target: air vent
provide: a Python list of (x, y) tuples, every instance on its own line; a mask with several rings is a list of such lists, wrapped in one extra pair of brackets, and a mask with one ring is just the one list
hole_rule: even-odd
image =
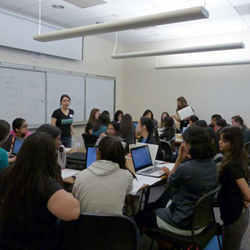
[(80, 8), (85, 8), (92, 7), (98, 5), (104, 4), (107, 2), (103, 0), (64, 0), (64, 1), (76, 6)]
[(238, 14), (242, 16), (245, 15), (249, 15), (250, 13), (250, 3), (246, 4), (244, 4), (236, 6), (234, 6), (234, 8), (238, 13)]

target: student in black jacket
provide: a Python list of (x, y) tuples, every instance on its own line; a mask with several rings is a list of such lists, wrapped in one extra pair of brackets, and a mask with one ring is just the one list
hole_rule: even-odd
[(174, 119), (171, 117), (166, 117), (163, 122), (163, 127), (160, 137), (160, 139), (167, 141), (169, 141), (175, 136)]
[(234, 127), (238, 127), (242, 130), (243, 134), (243, 138), (245, 144), (246, 143), (250, 142), (250, 131), (244, 123), (244, 121), (242, 117), (240, 116), (236, 116), (232, 117), (232, 126)]
[(154, 135), (154, 124), (152, 119), (146, 117), (142, 117), (138, 125), (138, 133), (139, 131), (141, 135), (141, 139), (140, 137), (139, 142), (143, 143), (154, 144), (159, 144), (159, 140)]

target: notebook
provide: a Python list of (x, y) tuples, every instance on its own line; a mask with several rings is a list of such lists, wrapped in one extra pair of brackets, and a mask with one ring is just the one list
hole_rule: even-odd
[(86, 166), (87, 168), (93, 163), (96, 161), (96, 149), (98, 148), (94, 147), (88, 147), (87, 153)]
[(145, 146), (142, 146), (134, 148), (131, 149), (131, 154), (136, 174), (154, 177), (160, 177), (164, 175), (165, 174), (163, 170), (161, 169), (166, 166), (163, 164), (161, 164), (161, 167), (157, 167), (153, 166), (153, 165), (149, 149), (148, 145), (143, 145)]

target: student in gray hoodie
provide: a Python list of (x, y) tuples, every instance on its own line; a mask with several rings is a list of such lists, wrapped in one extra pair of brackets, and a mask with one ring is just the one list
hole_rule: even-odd
[(126, 167), (125, 151), (119, 139), (109, 136), (105, 136), (100, 142), (97, 151), (97, 161), (92, 164), (89, 168), (82, 171), (77, 177), (73, 189), (74, 196), (80, 201), (81, 213), (87, 212), (123, 214), (122, 213), (126, 195), (131, 191), (132, 187), (133, 177)]

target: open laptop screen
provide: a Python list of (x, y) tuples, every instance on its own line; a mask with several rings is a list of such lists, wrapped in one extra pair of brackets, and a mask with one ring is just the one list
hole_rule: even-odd
[(17, 155), (24, 141), (25, 140), (18, 139), (16, 138), (13, 146), (12, 153), (12, 154)]
[(152, 162), (148, 146), (140, 146), (142, 147), (133, 148), (131, 151), (133, 161), (134, 165), (135, 171), (137, 171), (143, 168), (150, 166), (152, 166)]
[(87, 162), (86, 164), (87, 168), (93, 163), (96, 161), (96, 149), (98, 148), (94, 147), (89, 147), (87, 153)]

